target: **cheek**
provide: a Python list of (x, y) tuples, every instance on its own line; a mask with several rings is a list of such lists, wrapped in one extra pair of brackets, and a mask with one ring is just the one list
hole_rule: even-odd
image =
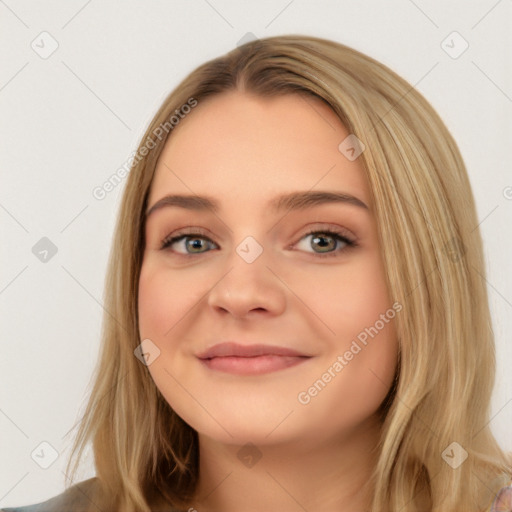
[(375, 254), (369, 254), (350, 260), (350, 265), (335, 267), (314, 269), (302, 278), (302, 283), (297, 283), (298, 295), (306, 298), (305, 302), (310, 305), (312, 310), (340, 341), (355, 337), (366, 328), (372, 326), (391, 308), (392, 304), (388, 292), (383, 268), (379, 257)]
[(328, 394), (333, 400), (337, 393), (345, 393), (350, 389), (350, 402), (357, 410), (358, 404), (363, 404), (370, 409), (384, 397), (392, 383), (396, 368), (399, 348), (396, 332), (395, 321), (399, 307), (394, 308), (388, 292), (383, 267), (379, 256), (375, 254), (354, 261), (349, 267), (340, 267), (336, 275), (330, 275), (328, 279), (322, 278), (309, 282), (309, 300), (318, 314), (334, 335), (326, 337), (325, 354), (319, 361), (316, 378), (320, 378), (319, 370), (326, 372), (341, 355), (343, 368), (332, 381), (331, 392), (324, 394), (323, 399), (318, 401), (330, 406)]
[(161, 286), (148, 265), (143, 264), (141, 270), (138, 293), (138, 304), (139, 326), (141, 339), (154, 337), (157, 333), (161, 334), (165, 320), (163, 314), (162, 307), (163, 301), (168, 300), (168, 297), (163, 296), (165, 288)]
[[(321, 358), (315, 368), (313, 374), (302, 380), (301, 394), (296, 396), (303, 412), (313, 423), (322, 425), (334, 434), (339, 428), (347, 427), (351, 428), (364, 422), (375, 414), (391, 388), (397, 367), (399, 344), (395, 334), (394, 318), (396, 317), (395, 310), (390, 308), (388, 323), (383, 322), (381, 330), (373, 328), (375, 321), (363, 328), (352, 319), (349, 327), (338, 323), (338, 334), (325, 357)], [(343, 334), (343, 330), (358, 331), (359, 335)]]
[(154, 337), (161, 340), (170, 335), (170, 331), (187, 313), (191, 311), (201, 296), (192, 292), (190, 285), (180, 278), (179, 273), (171, 274), (149, 262), (142, 265), (139, 283), (138, 298), (139, 326), (141, 337), (146, 338)]

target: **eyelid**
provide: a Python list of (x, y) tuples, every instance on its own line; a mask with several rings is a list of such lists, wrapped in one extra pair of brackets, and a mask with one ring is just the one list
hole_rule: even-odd
[(358, 241), (357, 237), (349, 230), (339, 225), (324, 223), (313, 223), (307, 227), (306, 231), (301, 231), (302, 234), (289, 246), (287, 248), (295, 246), (298, 242), (307, 236), (312, 234), (319, 233), (330, 234), (342, 237), (347, 239), (351, 243), (357, 245)]
[(336, 243), (341, 242), (346, 245), (340, 249), (336, 249), (332, 251), (325, 252), (305, 251), (297, 250), (297, 252), (304, 252), (312, 257), (316, 260), (320, 258), (322, 259), (329, 258), (341, 258), (347, 254), (350, 251), (358, 247), (359, 245), (357, 238), (347, 230), (338, 225), (336, 228), (329, 228), (325, 229), (319, 228), (312, 228), (307, 232), (302, 234), (297, 241), (287, 248), (293, 249), (304, 239), (314, 234), (325, 235), (330, 238), (334, 239)]
[[(202, 228), (196, 227), (191, 227), (189, 228), (183, 228), (169, 234), (162, 239), (160, 249), (166, 249), (165, 245), (171, 241), (171, 240), (176, 239), (187, 237), (193, 237), (198, 235), (202, 238), (204, 238), (216, 245), (218, 245), (212, 240), (207, 231)], [(172, 243), (176, 243), (176, 240)]]

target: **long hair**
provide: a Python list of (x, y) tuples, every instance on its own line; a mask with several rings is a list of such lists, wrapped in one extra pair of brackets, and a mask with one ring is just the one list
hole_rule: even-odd
[(107, 508), (114, 510), (122, 502), (124, 512), (149, 511), (158, 498), (172, 506), (185, 506), (194, 493), (198, 477), (198, 433), (178, 417), (160, 393), (143, 364), (133, 354), (139, 343), (137, 296), (144, 245), (144, 212), (158, 157), (173, 128), (206, 97), (237, 89), (263, 97), (291, 94), (319, 97), (336, 113), (345, 127), (365, 145), (359, 157), (369, 182), (390, 296), (404, 307), (395, 320), (400, 349), (396, 380), (383, 406), (383, 428), (378, 447), (379, 457), (370, 481), (373, 493), (372, 512), (406, 511), (480, 512), (503, 484), (499, 476), (512, 472), (511, 463), (490, 431), (490, 405), (495, 377), (495, 348), (486, 287), (483, 251), (475, 205), (465, 165), (453, 138), (430, 104), (407, 82), (378, 61), (342, 44), (310, 36), (286, 35), (252, 41), (196, 68), (169, 94), (150, 123), (140, 143), (128, 175), (117, 220), (105, 284), (105, 309), (100, 356), (92, 379), (93, 387), (76, 437), (66, 471), (67, 476), (74, 457), (73, 477), (87, 442), (92, 442), (96, 470)]

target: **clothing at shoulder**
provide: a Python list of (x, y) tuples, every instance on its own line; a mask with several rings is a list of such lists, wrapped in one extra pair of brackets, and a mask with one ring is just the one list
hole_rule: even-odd
[(62, 493), (52, 498), (40, 503), (30, 505), (0, 509), (0, 512), (85, 512), (96, 509), (90, 497), (98, 484), (98, 477), (93, 478), (74, 484)]
[[(93, 512), (104, 511), (105, 509), (101, 491), (100, 481), (98, 477), (94, 477), (77, 483), (67, 489), (62, 493), (50, 499), (40, 503), (16, 507), (12, 507), (0, 509), (0, 512)], [(170, 507), (162, 501), (157, 503), (151, 508), (155, 512), (181, 512), (178, 510)]]
[(493, 500), (489, 505), (485, 512), (512, 512), (512, 475), (508, 483), (508, 484), (500, 489)]

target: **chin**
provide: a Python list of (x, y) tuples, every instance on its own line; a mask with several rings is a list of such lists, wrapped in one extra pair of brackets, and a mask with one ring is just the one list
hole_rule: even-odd
[(206, 406), (207, 412), (200, 406), (191, 407), (189, 403), (182, 408), (178, 406), (173, 407), (177, 414), (189, 425), (201, 435), (226, 445), (244, 445), (249, 442), (257, 445), (268, 445), (288, 441), (294, 438), (300, 439), (303, 434), (300, 430), (299, 416), (289, 408), (284, 409), (266, 407), (259, 409), (235, 406), (232, 401), (224, 404), (220, 404), (216, 407)]

